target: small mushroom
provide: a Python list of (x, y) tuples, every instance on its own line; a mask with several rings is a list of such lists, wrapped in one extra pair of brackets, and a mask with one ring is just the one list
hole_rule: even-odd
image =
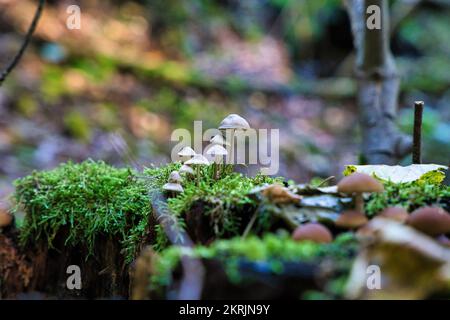
[(180, 183), (182, 182), (182, 178), (179, 173), (178, 171), (174, 171), (170, 173), (168, 181), (170, 183)]
[(178, 154), (182, 159), (184, 161), (191, 159), (196, 154), (194, 150), (191, 147), (187, 146), (183, 148)]
[(222, 121), (219, 126), (220, 131), (221, 130), (231, 130), (230, 157), (230, 158), (233, 164), (234, 160), (234, 136), (236, 131), (239, 130), (245, 130), (250, 129), (250, 126), (248, 122), (242, 117), (236, 114), (231, 114), (222, 120)]
[(0, 209), (0, 229), (8, 226), (12, 223), (13, 219), (13, 216), (9, 213)]
[(186, 165), (191, 165), (195, 167), (197, 174), (197, 184), (199, 187), (200, 183), (200, 167), (209, 165), (209, 162), (203, 155), (199, 154), (195, 154), (193, 158), (185, 162)]
[(290, 191), (289, 189), (278, 184), (273, 184), (263, 188), (261, 193), (271, 201), (271, 202), (276, 203), (286, 204), (289, 203), (298, 203), (301, 201), (302, 197)]
[(350, 175), (343, 178), (338, 184), (338, 192), (346, 193), (355, 194), (355, 210), (361, 213), (365, 212), (364, 211), (364, 205), (363, 192), (380, 192), (384, 191), (383, 184), (376, 179), (366, 174), (356, 172)]
[(318, 243), (328, 243), (332, 242), (333, 238), (331, 233), (328, 228), (321, 224), (317, 223), (307, 223), (296, 228), (292, 234), (292, 238), (297, 241), (302, 241), (307, 240), (312, 241)]
[(194, 171), (189, 165), (183, 164), (179, 170), (180, 173), (183, 173), (187, 175), (194, 175)]
[(218, 167), (222, 162), (223, 164), (223, 157), (227, 155), (228, 153), (226, 149), (220, 145), (216, 144), (215, 144), (210, 148), (208, 149), (206, 153), (211, 156), (213, 157), (214, 173), (214, 178), (217, 179), (218, 177)]
[(213, 145), (228, 146), (229, 144), (224, 140), (222, 135), (220, 134), (216, 134), (210, 141), (210, 143)]
[(339, 217), (334, 224), (338, 227), (348, 229), (356, 229), (365, 225), (368, 221), (367, 217), (361, 212), (353, 210), (348, 210), (350, 211), (344, 211)]
[(250, 129), (250, 126), (248, 122), (242, 117), (236, 114), (231, 114), (222, 120), (222, 121), (219, 126), (220, 131), (221, 130), (232, 129), (244, 129), (242, 130)]
[(178, 193), (182, 193), (184, 190), (180, 183), (174, 183), (170, 182), (168, 183), (167, 183), (163, 186), (163, 190), (170, 192), (172, 196), (174, 196)]
[(409, 215), (407, 211), (403, 208), (399, 207), (388, 207), (378, 215), (382, 217), (393, 220), (403, 223), (408, 219)]
[(450, 232), (450, 214), (441, 208), (435, 207), (424, 207), (416, 210), (410, 214), (407, 220), (407, 224), (422, 232), (431, 236), (436, 236)]

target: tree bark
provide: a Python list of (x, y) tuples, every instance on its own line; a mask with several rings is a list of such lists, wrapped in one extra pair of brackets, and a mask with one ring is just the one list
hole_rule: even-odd
[[(373, 164), (394, 164), (412, 150), (412, 138), (399, 132), (395, 122), (397, 110), (399, 87), (400, 82), (395, 63), (389, 44), (389, 16), (387, 0), (346, 0), (347, 7), (351, 21), (356, 55), (355, 72), (358, 83), (357, 103), (359, 110), (359, 119), (362, 135), (362, 158), (364, 163)], [(381, 29), (369, 29), (366, 25), (367, 18), (371, 15), (367, 13), (367, 8), (372, 5), (377, 5), (381, 10)]]

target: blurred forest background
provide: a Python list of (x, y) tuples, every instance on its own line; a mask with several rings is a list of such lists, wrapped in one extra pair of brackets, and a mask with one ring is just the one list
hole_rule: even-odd
[[(348, 16), (341, 0), (224, 0), (58, 1), (48, 1), (32, 42), (20, 63), (0, 89), (0, 198), (11, 192), (11, 179), (28, 174), (34, 169), (51, 168), (66, 160), (101, 159), (119, 166), (132, 164), (133, 160), (143, 165), (164, 163), (170, 161), (170, 133), (177, 128), (193, 129), (193, 120), (204, 120), (203, 129), (216, 127), (222, 118), (230, 113), (240, 113), (256, 128), (280, 128), (281, 156), (280, 175), (303, 182), (315, 176), (339, 175), (345, 164), (357, 163), (359, 145), (353, 73), (353, 46)], [(391, 45), (402, 80), (398, 122), (403, 131), (412, 133), (413, 100), (423, 100), (427, 103), (424, 115), (424, 162), (449, 164), (450, 132), (450, 0), (397, 0), (390, 1), (392, 28)], [(37, 1), (23, 0), (0, 0), (0, 68), (4, 67), (19, 49), (36, 9)], [(66, 29), (67, 7), (73, 4), (81, 6), (81, 30)], [(410, 163), (410, 156), (401, 163)]]

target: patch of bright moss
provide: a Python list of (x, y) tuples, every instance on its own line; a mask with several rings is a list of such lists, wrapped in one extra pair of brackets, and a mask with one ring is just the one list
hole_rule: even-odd
[(356, 252), (358, 244), (353, 234), (345, 233), (337, 237), (333, 243), (327, 244), (319, 244), (307, 241), (299, 242), (292, 240), (288, 233), (277, 234), (269, 233), (261, 238), (251, 236), (245, 239), (238, 237), (226, 240), (219, 240), (208, 246), (197, 246), (191, 249), (175, 246), (170, 247), (162, 252), (160, 256), (155, 260), (154, 269), (155, 271), (150, 280), (152, 290), (160, 291), (172, 282), (172, 273), (178, 265), (183, 254), (203, 259), (217, 259), (223, 263), (230, 281), (237, 283), (241, 280), (238, 264), (243, 259), (253, 262), (268, 262), (273, 273), (283, 273), (283, 262), (313, 262), (325, 258), (331, 258), (342, 268), (349, 270), (352, 262), (351, 256)]
[(193, 207), (197, 203), (201, 202), (203, 214), (209, 217), (211, 222), (214, 233), (218, 238), (225, 234), (232, 235), (237, 235), (241, 227), (239, 212), (243, 212), (246, 208), (251, 211), (255, 211), (258, 206), (258, 201), (254, 198), (250, 197), (249, 192), (257, 186), (268, 183), (282, 182), (280, 178), (276, 178), (260, 175), (253, 177), (248, 177), (238, 173), (230, 173), (217, 180), (210, 178), (213, 176), (212, 167), (207, 167), (202, 170), (201, 181), (198, 186), (195, 179), (189, 180), (185, 180), (183, 183), (184, 192), (175, 198), (168, 199), (168, 203), (169, 207), (174, 214), (181, 217)]
[(430, 205), (437, 205), (449, 211), (450, 209), (450, 187), (445, 185), (429, 184), (420, 182), (416, 182), (397, 184), (388, 182), (384, 183), (385, 191), (381, 193), (372, 193), (365, 205), (366, 212), (370, 217), (380, 212), (387, 207), (394, 206), (400, 206), (406, 209), (410, 212), (420, 207)]
[(23, 245), (41, 239), (45, 239), (51, 247), (55, 237), (62, 228), (67, 228), (67, 237), (64, 243), (69, 246), (86, 245), (90, 254), (94, 254), (94, 242), (99, 235), (116, 237), (122, 242), (124, 253), (128, 262), (133, 258), (140, 240), (144, 237), (147, 231), (148, 218), (151, 208), (148, 197), (146, 185), (138, 178), (135, 172), (129, 169), (118, 169), (101, 162), (96, 162), (89, 160), (79, 164), (69, 163), (60, 165), (55, 170), (35, 172), (28, 176), (15, 181), (16, 192), (15, 197), (17, 204), (16, 210), (20, 208), (27, 213), (21, 230), (20, 239)]

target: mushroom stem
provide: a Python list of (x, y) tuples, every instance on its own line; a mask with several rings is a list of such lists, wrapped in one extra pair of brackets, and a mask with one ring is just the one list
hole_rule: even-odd
[(230, 153), (231, 163), (233, 166), (234, 162), (234, 141), (235, 129), (232, 129), (231, 134), (231, 144), (230, 142), (231, 148)]
[(197, 185), (199, 188), (200, 184), (200, 166), (198, 165), (196, 166), (197, 176)]
[(355, 210), (359, 212), (364, 213), (364, 204), (363, 193), (359, 192), (356, 192), (355, 195)]
[(413, 142), (412, 163), (415, 164), (421, 164), (421, 141), (422, 121), (422, 117), (423, 113), (424, 103), (423, 101), (416, 101), (414, 104), (415, 108), (414, 113), (414, 123)]

